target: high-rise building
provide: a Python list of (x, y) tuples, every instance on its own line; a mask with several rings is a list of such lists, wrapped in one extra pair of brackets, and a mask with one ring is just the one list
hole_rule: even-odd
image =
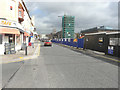
[(75, 17), (73, 16), (64, 15), (62, 18), (62, 38), (74, 38), (74, 25)]

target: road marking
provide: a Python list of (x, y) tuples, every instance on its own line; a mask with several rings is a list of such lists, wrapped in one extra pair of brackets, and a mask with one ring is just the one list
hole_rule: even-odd
[(40, 53), (40, 47), (41, 45), (39, 43), (38, 55), (39, 57)]
[(21, 59), (23, 59), (23, 57), (18, 57)]
[[(105, 58), (116, 62), (120, 63), (120, 61), (118, 60), (107, 57), (99, 55), (92, 54), (95, 56), (97, 56)], [(74, 48), (71, 46), (72, 49), (82, 50), (84, 49), (77, 48), (79, 49), (75, 48)]]
[(15, 61), (11, 61), (0, 63), (1, 64), (5, 64), (9, 63), (18, 62), (24, 61), (36, 58), (38, 57), (35, 57), (31, 56), (33, 57), (24, 58), (20, 60)]
[(116, 62), (120, 62), (119, 60), (114, 59), (107, 57), (99, 55), (95, 55), (93, 56), (97, 56), (105, 58)]

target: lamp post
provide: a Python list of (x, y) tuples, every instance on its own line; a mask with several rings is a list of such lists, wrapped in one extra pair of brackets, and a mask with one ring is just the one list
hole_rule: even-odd
[[(62, 28), (61, 30), (61, 39), (62, 37)], [(57, 16), (62, 18), (64, 16)], [(62, 26), (62, 25), (61, 24), (61, 26)]]

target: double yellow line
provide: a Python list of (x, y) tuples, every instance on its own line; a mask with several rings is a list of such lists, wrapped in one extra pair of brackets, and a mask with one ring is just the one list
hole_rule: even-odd
[(115, 59), (104, 56), (99, 55), (95, 55), (93, 56), (98, 56), (103, 58), (108, 59), (112, 61), (114, 61), (120, 63), (120, 61)]
[[(120, 63), (120, 60), (118, 60), (111, 58), (104, 56), (92, 54), (95, 56), (98, 56), (109, 60), (114, 61), (118, 63)], [(82, 49), (78, 48), (80, 49), (78, 50), (84, 50)], [(74, 49), (73, 46), (72, 48)], [(75, 49), (76, 49), (76, 48), (75, 47)]]

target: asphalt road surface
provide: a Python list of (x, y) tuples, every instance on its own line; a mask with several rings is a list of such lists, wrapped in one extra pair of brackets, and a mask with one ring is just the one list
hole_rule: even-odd
[(6, 75), (7, 73), (9, 74), (14, 71), (15, 71), (14, 68), (16, 69), (21, 65), (22, 65), (19, 69), (9, 81), (6, 85), (3, 85), (7, 88), (118, 88), (118, 66), (108, 63), (96, 58), (85, 55), (81, 53), (76, 52), (64, 47), (59, 46), (54, 44), (53, 45), (52, 47), (44, 47), (41, 43), (40, 52), (40, 56), (36, 59), (24, 61), (24, 63), (17, 63), (7, 64), (3, 66), (3, 81), (6, 82), (8, 78), (5, 78), (11, 75)]
[(2, 64), (2, 87), (4, 87), (11, 79), (19, 69), (20, 67), (23, 63), (21, 62), (16, 62), (14, 63)]

